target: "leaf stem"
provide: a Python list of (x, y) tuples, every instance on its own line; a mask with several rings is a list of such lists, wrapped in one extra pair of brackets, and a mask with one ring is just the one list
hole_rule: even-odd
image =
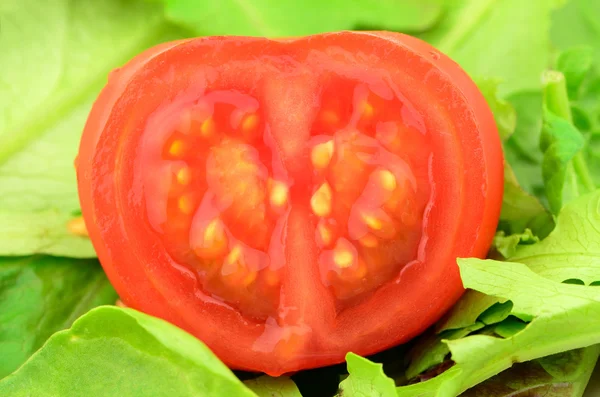
[[(549, 70), (543, 73), (542, 78), (545, 101), (546, 105), (551, 112), (573, 124), (573, 120), (569, 100), (565, 77), (561, 72)], [(573, 167), (576, 174), (583, 186), (589, 191), (593, 191), (596, 187), (588, 168), (582, 152), (580, 151), (573, 157)]]
[(550, 111), (560, 117), (572, 123), (572, 115), (569, 102), (566, 84), (566, 81), (563, 74), (557, 71), (550, 70), (543, 73), (542, 78), (544, 93), (545, 103)]
[(595, 184), (588, 169), (587, 164), (583, 156), (583, 153), (579, 152), (573, 159), (573, 163), (574, 169), (584, 187), (589, 191), (592, 191), (596, 189)]

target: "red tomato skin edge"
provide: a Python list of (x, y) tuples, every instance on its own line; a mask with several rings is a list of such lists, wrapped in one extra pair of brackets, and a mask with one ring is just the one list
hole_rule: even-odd
[[(368, 320), (379, 325), (379, 331), (361, 335), (355, 323), (359, 315), (368, 316), (371, 310), (357, 310), (340, 319), (336, 331), (321, 339), (325, 354), (289, 359), (280, 358), (246, 349), (231, 349), (231, 341), (244, 332), (243, 327), (238, 332), (227, 330), (227, 322), (213, 321), (200, 319), (194, 323), (189, 315), (182, 315), (181, 307), (174, 309), (169, 298), (142, 274), (123, 264), (133, 260), (140, 260), (127, 245), (127, 237), (117, 232), (126, 228), (113, 212), (111, 221), (104, 220), (106, 208), (97, 207), (94, 203), (99, 188), (94, 179), (94, 162), (103, 133), (112, 114), (113, 108), (136, 73), (151, 63), (154, 59), (167, 56), (169, 51), (197, 40), (192, 39), (163, 44), (148, 50), (111, 75), (109, 82), (96, 101), (86, 125), (79, 152), (77, 166), (80, 199), (86, 224), (100, 260), (112, 283), (127, 305), (165, 319), (187, 330), (204, 340), (220, 358), (232, 367), (278, 375), (303, 369), (343, 362), (346, 351), (367, 355), (406, 341), (422, 332), (451, 307), (463, 292), (457, 265), (443, 261), (443, 265), (414, 268), (402, 272), (403, 308), (388, 309), (389, 293), (394, 292), (393, 288), (387, 286), (376, 293), (371, 301), (385, 307)], [(478, 127), (482, 156), (483, 178), (481, 186), (483, 206), (479, 212), (478, 228), (470, 239), (458, 232), (452, 238), (455, 244), (450, 253), (460, 257), (484, 257), (493, 237), (501, 208), (503, 183), (502, 151), (493, 116), (482, 95), (469, 77), (458, 65), (426, 43), (412, 37), (389, 32), (341, 32), (321, 36), (337, 39), (369, 38), (383, 46), (392, 46), (404, 52), (417, 55), (434, 66), (440, 74), (455, 84)], [(196, 39), (217, 42), (224, 38)], [(448, 254), (448, 249), (436, 256), (442, 258)], [(109, 247), (104, 241), (108, 236), (112, 238)], [(426, 286), (420, 285), (424, 279), (428, 282)]]

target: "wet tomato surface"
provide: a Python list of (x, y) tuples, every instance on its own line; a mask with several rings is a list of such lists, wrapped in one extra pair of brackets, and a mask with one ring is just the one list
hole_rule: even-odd
[(493, 117), (477, 87), (455, 63), (422, 41), (400, 34), (346, 32), (283, 40), (231, 37), (200, 38), (164, 44), (146, 51), (110, 75), (108, 83), (93, 107), (82, 139), (77, 164), (80, 197), (86, 224), (104, 269), (126, 305), (163, 318), (196, 335), (231, 367), (276, 374), (341, 362), (348, 351), (367, 355), (413, 338), (440, 317), (463, 292), (455, 258), (485, 255), (497, 225), (502, 195), (502, 154)]

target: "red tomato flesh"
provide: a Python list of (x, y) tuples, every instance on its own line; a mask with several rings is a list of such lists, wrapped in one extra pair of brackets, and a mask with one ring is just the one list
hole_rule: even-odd
[(496, 228), (502, 196), (502, 155), (493, 116), (475, 85), (456, 64), (423, 42), (401, 34), (344, 32), (280, 41), (257, 38), (205, 38), (169, 43), (150, 49), (114, 73), (92, 109), (82, 140), (78, 163), (79, 190), (85, 220), (102, 264), (122, 299), (129, 306), (166, 319), (198, 336), (225, 362), (235, 368), (266, 372), (272, 375), (340, 362), (348, 351), (367, 355), (410, 339), (437, 320), (463, 292), (455, 259), (460, 256), (484, 256)]

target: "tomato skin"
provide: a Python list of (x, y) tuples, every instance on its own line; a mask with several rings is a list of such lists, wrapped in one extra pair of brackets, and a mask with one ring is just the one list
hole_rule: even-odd
[[(202, 38), (163, 44), (142, 53), (112, 75), (93, 107), (82, 138), (77, 165), (80, 200), (86, 224), (102, 265), (122, 300), (129, 306), (170, 321), (200, 338), (226, 363), (235, 368), (264, 372), (273, 375), (342, 362), (347, 351), (367, 355), (406, 341), (422, 332), (450, 308), (463, 292), (455, 257), (484, 257), (493, 237), (500, 212), (503, 182), (502, 152), (493, 116), (476, 86), (458, 65), (426, 43), (406, 35), (384, 32), (342, 32), (282, 41), (250, 38)], [(421, 242), (419, 260), (404, 268), (396, 278), (380, 287), (357, 304), (337, 313), (328, 290), (314, 281), (319, 279), (318, 269), (295, 260), (300, 256), (315, 258), (314, 247), (301, 243), (312, 234), (302, 208), (292, 208), (287, 219), (288, 235), (296, 238), (287, 242), (286, 257), (294, 270), (286, 272), (283, 281), (281, 305), (293, 309), (286, 319), (259, 321), (246, 318), (240, 313), (199, 294), (197, 281), (175, 270), (177, 265), (147, 224), (138, 222), (145, 217), (143, 201), (136, 195), (135, 148), (150, 114), (161, 104), (178, 94), (160, 78), (168, 67), (177, 67), (212, 50), (225, 62), (231, 54), (226, 49), (235, 47), (240, 60), (262, 50), (274, 57), (337, 46), (350, 51), (373, 54), (398, 68), (391, 72), (397, 80), (404, 79), (403, 92), (425, 116), (430, 131), (448, 130), (435, 144), (430, 167), (431, 199), (424, 216), (425, 241)], [(295, 137), (290, 135), (284, 144), (292, 146)], [(285, 166), (293, 171), (298, 165), (290, 161)], [(156, 98), (162, 88), (165, 98)], [(432, 111), (432, 101), (440, 108)], [(177, 82), (173, 84), (185, 87), (186, 83)]]

